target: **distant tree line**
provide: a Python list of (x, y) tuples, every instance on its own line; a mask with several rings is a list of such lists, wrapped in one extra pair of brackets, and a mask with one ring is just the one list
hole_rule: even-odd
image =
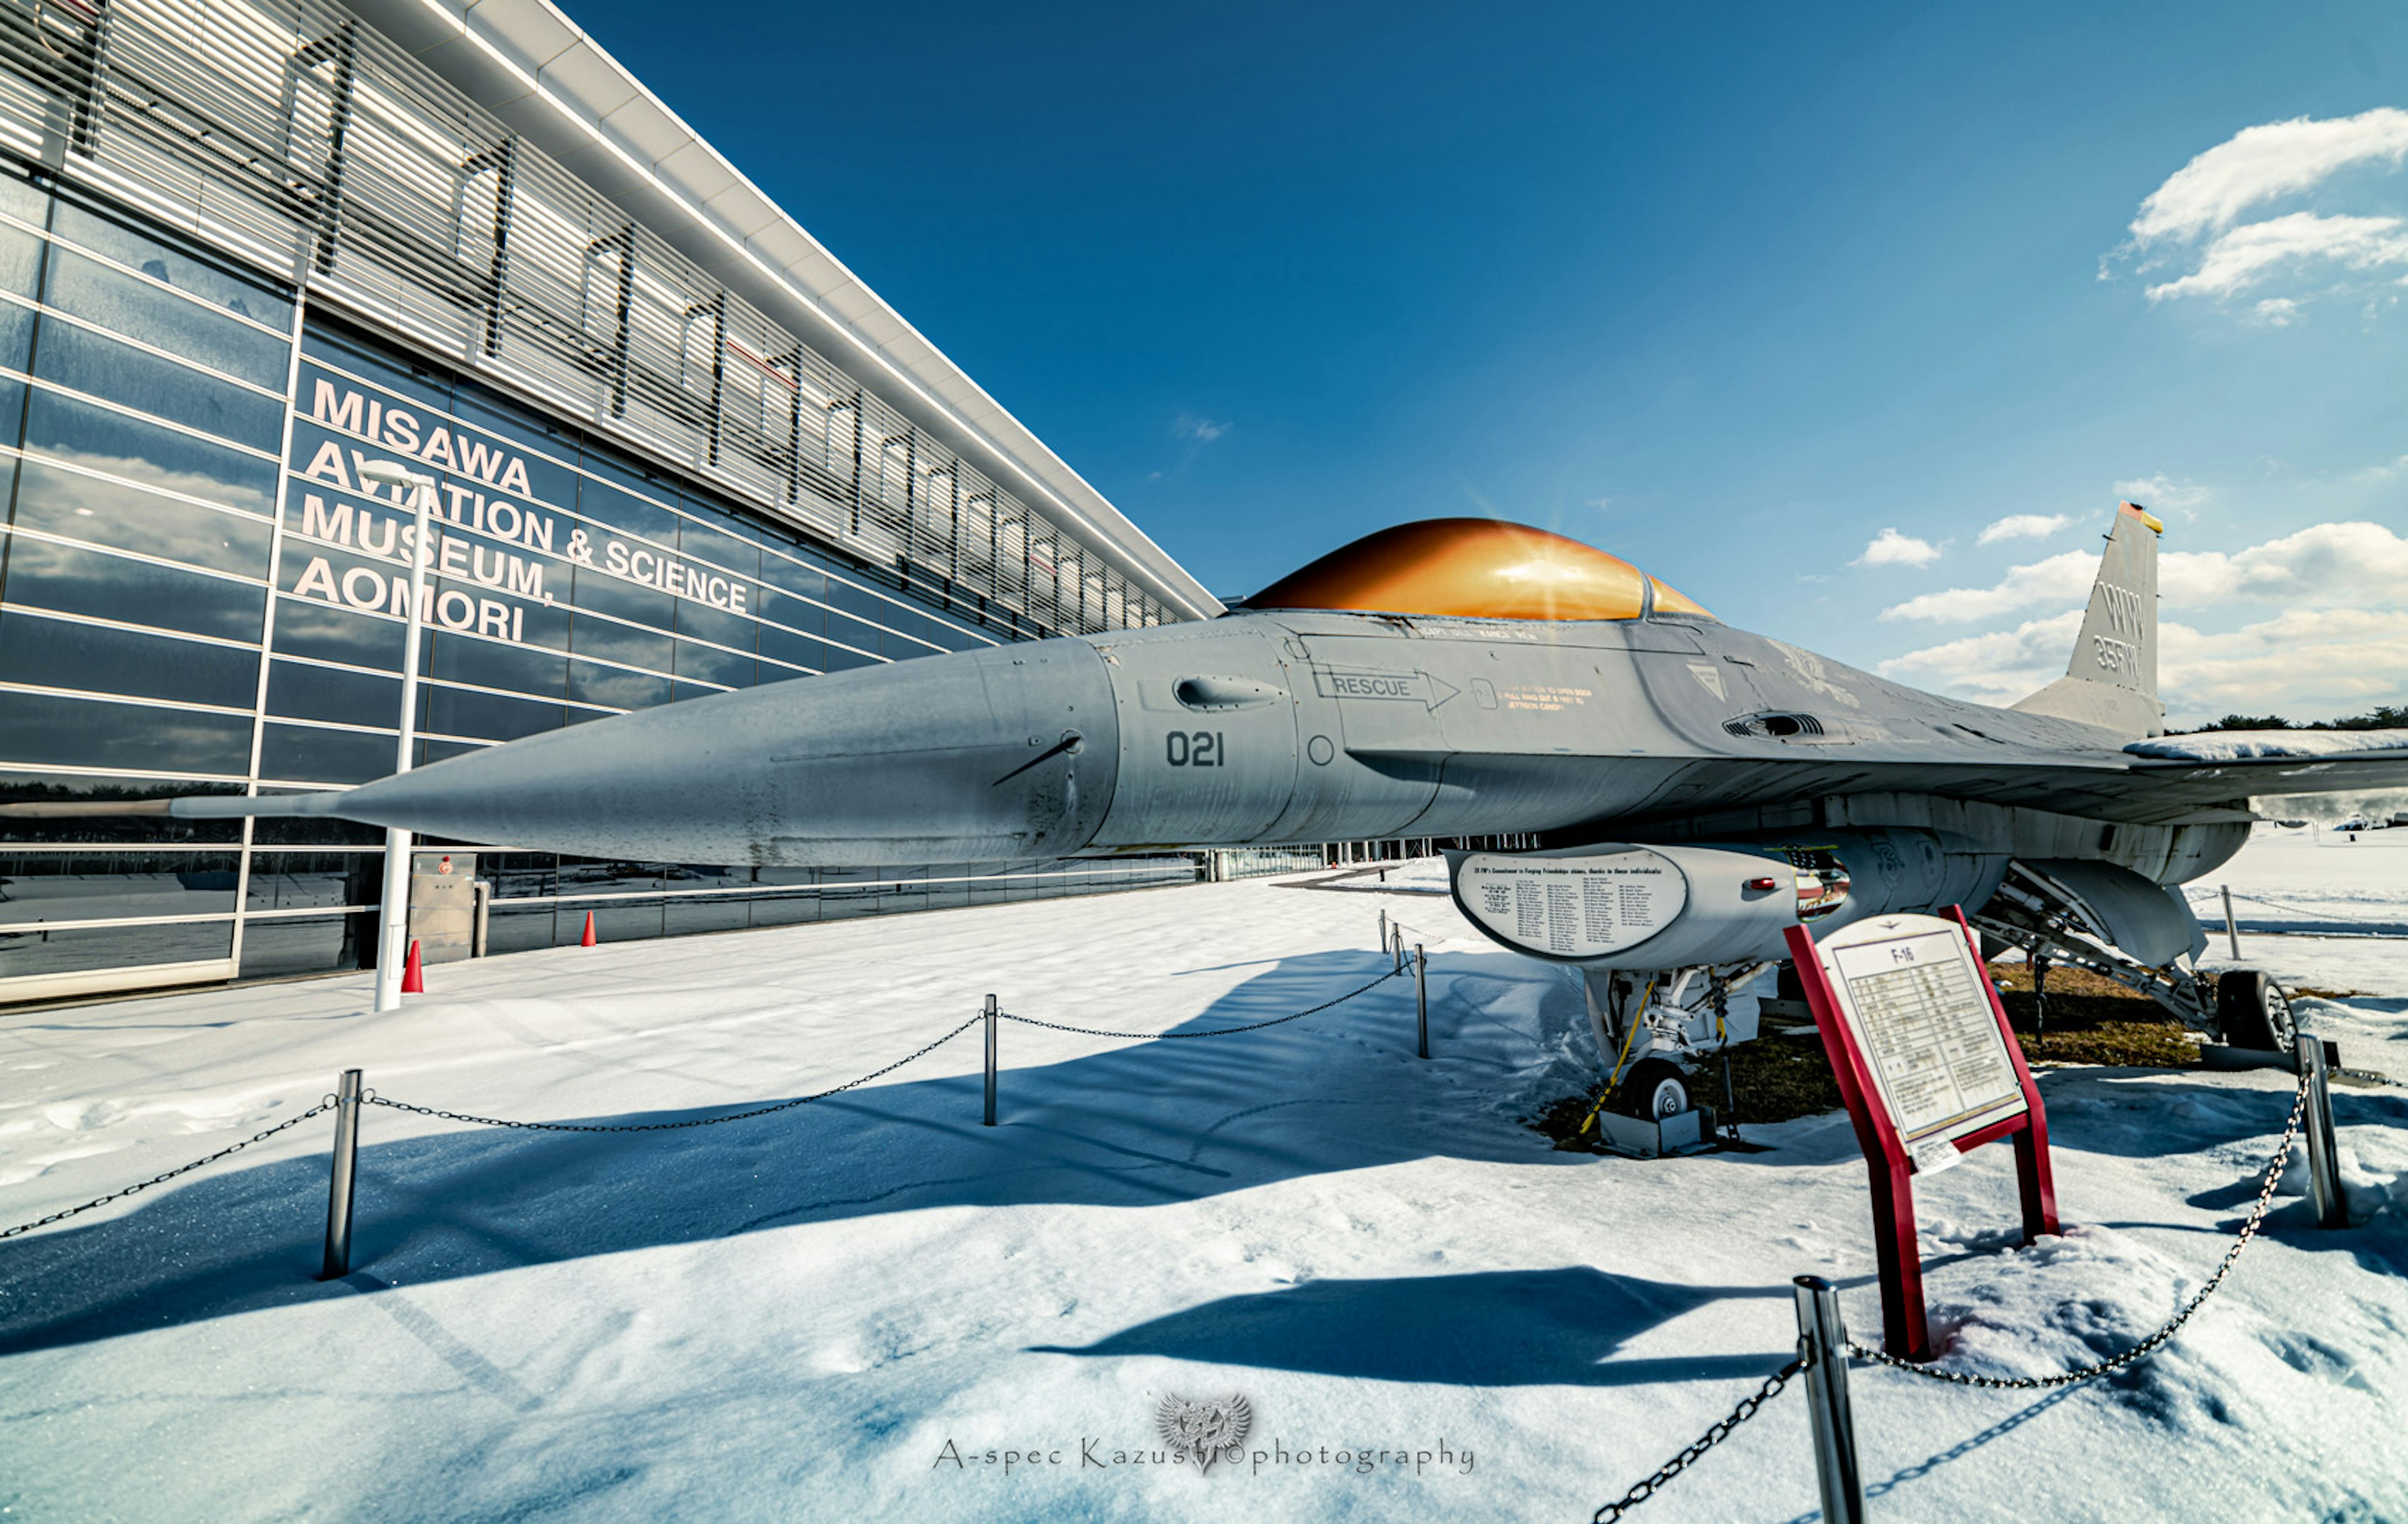
[(2408, 706), (2378, 705), (2366, 713), (2331, 719), (2297, 723), (2278, 715), (2253, 716), (2232, 713), (2192, 731), (2172, 731), (2169, 734), (2198, 734), (2202, 732), (2286, 730), (2347, 731), (2408, 728)]

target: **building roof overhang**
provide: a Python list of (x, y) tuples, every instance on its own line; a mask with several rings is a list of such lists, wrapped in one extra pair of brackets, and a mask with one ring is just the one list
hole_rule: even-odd
[(738, 293), (876, 390), (912, 422), (1119, 562), (1170, 606), (1191, 617), (1211, 618), (1224, 606), (1177, 563), (548, 0), (346, 0), (366, 21)]

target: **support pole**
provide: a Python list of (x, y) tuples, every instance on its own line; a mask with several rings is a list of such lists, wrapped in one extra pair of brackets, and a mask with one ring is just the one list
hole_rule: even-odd
[(2229, 886), (2219, 886), (2230, 955), (2236, 961), (2243, 957), (2238, 942), (2237, 928)]
[(1847, 1336), (1835, 1289), (1823, 1276), (1800, 1275), (1794, 1280), (1799, 1344), (1799, 1352), (1807, 1389), (1823, 1516), (1828, 1524), (1862, 1524), (1865, 1513), (1847, 1379), (1848, 1357)]
[(2301, 1072), (2309, 1076), (2309, 1095), (2303, 1124), (2313, 1200), (2321, 1228), (2333, 1229), (2348, 1227), (2346, 1202), (2341, 1189), (2335, 1135), (2329, 1103), (2327, 1057), (2322, 1040), (2303, 1033), (2296, 1037), (2296, 1054)]
[(984, 1010), (985, 1034), (984, 1069), (984, 1103), (983, 1126), (993, 1127), (996, 1125), (996, 1085), (998, 1011), (997, 997), (991, 993), (986, 998)]
[(1390, 944), (1390, 937), (1386, 909), (1383, 908), (1379, 912), (1379, 929), (1380, 940), (1383, 951), (1388, 950)]
[[(429, 510), (435, 504), (436, 480), (386, 462), (375, 462), (362, 471), (368, 480), (411, 487), (415, 506), (415, 537), (407, 559), (408, 594), (402, 664), (395, 774), (410, 772), (414, 762), (423, 625), (431, 591), (421, 579), (422, 570), (436, 560), (429, 539)], [(374, 993), (374, 1009), (384, 1013), (399, 1007), (408, 933), (408, 893), (411, 876), (413, 836), (407, 829), (389, 827), (386, 832), (380, 928)]]
[(1430, 1058), (1426, 990), (1426, 955), (1423, 945), (1415, 944), (1413, 949), (1413, 961), (1417, 1013), (1418, 1039), (1418, 1056), (1425, 1061)]
[(327, 1220), (321, 1280), (335, 1280), (349, 1275), (350, 1268), (362, 1070), (349, 1068), (340, 1075), (336, 1105), (336, 1121)]

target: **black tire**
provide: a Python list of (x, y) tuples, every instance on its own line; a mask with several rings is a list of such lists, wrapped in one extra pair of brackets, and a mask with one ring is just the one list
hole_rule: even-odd
[(1692, 1108), (1688, 1076), (1676, 1065), (1665, 1060), (1650, 1058), (1634, 1064), (1624, 1077), (1614, 1095), (1613, 1107), (1622, 1114), (1641, 1118), (1656, 1118), (1678, 1114)]
[(2240, 969), (2224, 972), (2217, 980), (2217, 1015), (2226, 1043), (2236, 1047), (2289, 1054), (2294, 1047), (2298, 1028), (2286, 995), (2280, 985), (2261, 970)]

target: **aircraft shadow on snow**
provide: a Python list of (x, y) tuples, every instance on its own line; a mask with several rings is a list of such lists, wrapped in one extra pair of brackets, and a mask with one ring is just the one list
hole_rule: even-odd
[(1712, 1287), (1654, 1281), (1579, 1267), (1358, 1280), (1317, 1280), (1280, 1290), (1223, 1298), (1131, 1327), (1084, 1346), (1036, 1346), (1030, 1352), (1111, 1357), (1141, 1355), (1359, 1378), (1476, 1386), (1612, 1386), (1762, 1375), (1779, 1354), (1607, 1359), (1641, 1333), (1700, 1307), (1733, 1297), (1788, 1297), (1788, 1286)]
[[(0, 1244), (0, 1353), (61, 1346), (270, 1307), (796, 1224), (947, 1206), (1050, 1204), (1142, 1206), (1180, 1202), (1286, 1179), (1441, 1156), (1526, 1164), (1588, 1164), (1478, 1104), (1520, 1082), (1502, 1063), (1482, 995), (1531, 978), (1484, 973), (1486, 955), (1467, 955), (1432, 973), (1433, 1063), (1414, 1059), (1412, 983), (1401, 978), (1285, 1030), (1306, 1039), (1266, 1044), (1256, 1035), (1130, 1046), (1034, 1067), (1009, 1066), (1036, 1033), (1004, 1024), (998, 1128), (982, 1128), (980, 1074), (880, 1084), (769, 1117), (681, 1132), (596, 1135), (468, 1128), (394, 1140), (401, 1117), (374, 1105), (364, 1113), (351, 1277), (333, 1286), (316, 1282), (327, 1185), (326, 1151), (245, 1168), (238, 1161), (145, 1199), (127, 1216)], [(1294, 1012), (1380, 973), (1383, 960), (1366, 949), (1274, 962), (1174, 1032), (1237, 1025)], [(710, 1107), (561, 1119), (625, 1124), (681, 1121), (777, 1099), (753, 1097)], [(1544, 986), (1541, 1020), (1554, 1031), (1585, 1018), (1569, 984)], [(864, 1068), (918, 1035), (901, 1032), (862, 1053)], [(948, 1050), (955, 1063), (975, 1051), (975, 1027)], [(449, 1097), (411, 1091), (395, 1099), (442, 1106)], [(1579, 1304), (1542, 1316), (1595, 1319)], [(1526, 1289), (1496, 1306), (1537, 1306)], [(1143, 1011), (1129, 1011), (1125, 1025), (1147, 1031)]]
[[(207, 1173), (114, 1218), (0, 1244), (0, 1353), (56, 1347), (288, 1304), (796, 1224), (955, 1205), (1161, 1205), (1289, 1179), (1440, 1156), (1526, 1165), (1596, 1166), (1593, 1156), (1557, 1153), (1488, 1104), (1522, 1082), (1495, 1054), (1526, 1051), (1526, 1037), (1500, 1046), (1482, 998), (1532, 979), (1484, 971), (1485, 955), (1465, 955), (1432, 972), (1432, 1063), (1412, 1058), (1411, 984), (1401, 979), (1298, 1024), (1308, 1040), (1267, 1046), (1250, 1036), (1129, 1046), (1031, 1068), (1007, 1066), (1028, 1029), (1005, 1025), (999, 1128), (982, 1127), (979, 1074), (865, 1087), (781, 1115), (684, 1132), (596, 1135), (472, 1128), (382, 1142), (400, 1117), (370, 1106), (364, 1119), (351, 1277), (332, 1287), (316, 1282), (326, 1189), (326, 1153)], [(1696, 1304), (1689, 1290), (1579, 1269), (1322, 1283), (1210, 1304), (1124, 1331), (1075, 1354), (1180, 1353), (1224, 1361), (1492, 1384), (1664, 1379), (1671, 1366), (1697, 1378), (1720, 1374), (1713, 1358), (1593, 1365), (1604, 1352)], [(1362, 950), (1281, 961), (1173, 1031), (1237, 1025), (1295, 1011), (1378, 973), (1379, 955)], [(2127, 1125), (2090, 1125), (2077, 1105), (2057, 1129), (2064, 1141), (2103, 1153), (2200, 1149), (2268, 1124), (2228, 1110), (2272, 1107), (2273, 1099), (2193, 1086), (2200, 1115), (2144, 1140)], [(1855, 1155), (1852, 1132), (1842, 1123), (1792, 1132), (1774, 1154), (1721, 1156), (1736, 1169), (1831, 1163)], [(2404, 1253), (2382, 1231), (2298, 1234), (2300, 1243), (2355, 1247), (2368, 1267), (2401, 1273)], [(1377, 1354), (1378, 1331), (1445, 1326), (1440, 1312), (1469, 1335), (1415, 1354)], [(1544, 985), (1540, 1024), (1549, 1035), (1586, 1020), (1569, 984)], [(714, 1106), (560, 1120), (668, 1123), (762, 1104), (754, 1097)], [(2052, 1079), (2052, 1095), (2105, 1096), (2113, 1073)], [(1356, 1350), (1310, 1332), (1323, 1325), (1361, 1331)], [(1599, 1216), (1600, 1253), (1623, 1228)], [(2337, 1094), (2336, 1109), (2392, 1102)], [(448, 1097), (411, 1092), (397, 1099), (441, 1105)]]

